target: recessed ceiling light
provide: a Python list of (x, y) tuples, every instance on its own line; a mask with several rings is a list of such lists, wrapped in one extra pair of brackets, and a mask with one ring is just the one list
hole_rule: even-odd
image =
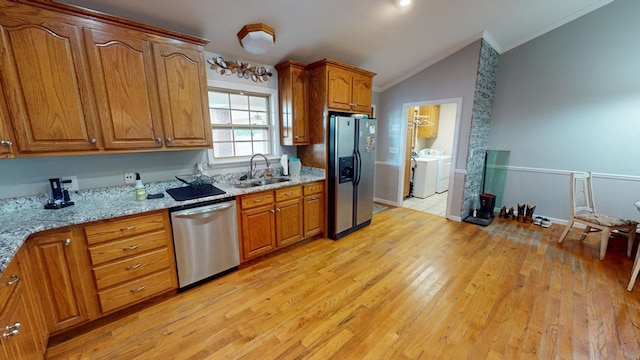
[(393, 0), (393, 2), (396, 6), (401, 7), (406, 7), (410, 5), (411, 4), (411, 0)]

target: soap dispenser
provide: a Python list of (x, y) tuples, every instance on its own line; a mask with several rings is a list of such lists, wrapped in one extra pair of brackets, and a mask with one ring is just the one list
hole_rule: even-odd
[(144, 186), (142, 183), (141, 179), (140, 174), (136, 172), (136, 181), (134, 189), (135, 189), (135, 196), (136, 200), (145, 200), (146, 198), (146, 191)]

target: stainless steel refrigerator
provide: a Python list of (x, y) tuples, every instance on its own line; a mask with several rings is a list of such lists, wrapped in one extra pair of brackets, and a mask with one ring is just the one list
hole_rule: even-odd
[(329, 124), (329, 174), (328, 229), (329, 237), (336, 240), (371, 223), (373, 209), (376, 139), (377, 120), (373, 119), (344, 116), (331, 114)]

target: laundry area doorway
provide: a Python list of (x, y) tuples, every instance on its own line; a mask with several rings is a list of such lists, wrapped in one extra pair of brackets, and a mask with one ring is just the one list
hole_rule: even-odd
[(461, 107), (459, 98), (446, 100), (405, 103), (403, 112), (406, 123), (404, 161), (404, 175), (403, 180), (399, 186), (399, 194), (402, 194), (402, 206), (444, 217), (450, 213), (449, 192), (451, 185), (454, 154), (457, 142), (457, 127), (459, 116), (458, 111)]

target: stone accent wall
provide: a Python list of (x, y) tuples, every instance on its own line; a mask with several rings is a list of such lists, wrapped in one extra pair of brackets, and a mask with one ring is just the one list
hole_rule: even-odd
[(493, 102), (495, 94), (496, 82), (496, 74), (499, 55), (483, 38), (480, 52), (476, 85), (472, 114), (472, 119), (466, 166), (467, 171), (464, 188), (461, 216), (463, 219), (469, 215), (472, 210), (474, 205), (479, 206), (479, 194), (481, 194), (483, 186), (483, 177), (484, 165), (489, 133)]

